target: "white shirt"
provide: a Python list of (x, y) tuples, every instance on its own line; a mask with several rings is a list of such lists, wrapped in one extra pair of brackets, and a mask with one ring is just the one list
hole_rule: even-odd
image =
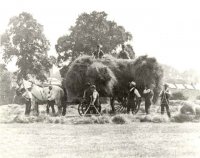
[(135, 89), (134, 87), (130, 89), (130, 93), (133, 89), (134, 91), (134, 93), (139, 99), (141, 96), (136, 88)]

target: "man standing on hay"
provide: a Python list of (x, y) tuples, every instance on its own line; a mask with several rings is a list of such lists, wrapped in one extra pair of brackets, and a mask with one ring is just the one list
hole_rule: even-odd
[(130, 114), (130, 110), (132, 110), (133, 115), (135, 110), (136, 110), (135, 99), (136, 95), (139, 99), (140, 100), (141, 100), (141, 96), (136, 88), (136, 83), (132, 81), (130, 84), (130, 88), (128, 96), (127, 111), (128, 114)]
[(97, 48), (97, 49), (93, 54), (93, 56), (97, 59), (101, 59), (103, 57), (104, 53), (101, 49), (101, 47), (98, 43)]
[(118, 58), (125, 59), (130, 59), (130, 57), (127, 51), (125, 51), (125, 45), (123, 43), (122, 48), (122, 50), (120, 52), (118, 56)]
[(161, 113), (163, 116), (164, 112), (164, 108), (166, 108), (167, 114), (170, 119), (171, 115), (169, 109), (169, 102), (170, 92), (168, 88), (169, 87), (168, 84), (164, 84), (164, 88), (161, 92), (159, 96), (161, 97)]

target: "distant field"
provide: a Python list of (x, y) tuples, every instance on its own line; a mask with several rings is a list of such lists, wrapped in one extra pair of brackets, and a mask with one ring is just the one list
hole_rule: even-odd
[(183, 123), (185, 124), (171, 123), (158, 124), (148, 123), (136, 123), (121, 125), (106, 124), (104, 125), (95, 124), (91, 125), (73, 125), (51, 124), (34, 123), (32, 124), (15, 124), (0, 124), (0, 157), (5, 158), (13, 158), (17, 157), (24, 158), (48, 157), (65, 158), (69, 157), (71, 158), (75, 157), (92, 158), (99, 158), (134, 157), (147, 157), (166, 158), (170, 157), (189, 158), (199, 157), (200, 153), (199, 147), (200, 143), (200, 123)]

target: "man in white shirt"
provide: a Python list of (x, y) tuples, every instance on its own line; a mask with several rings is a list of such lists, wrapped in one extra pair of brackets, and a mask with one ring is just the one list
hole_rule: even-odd
[(31, 102), (33, 97), (31, 91), (31, 87), (29, 87), (25, 90), (27, 91), (23, 93), (22, 97), (26, 98), (25, 99), (25, 105), (26, 103), (25, 111), (25, 115), (29, 115), (31, 110)]
[(48, 98), (47, 108), (46, 111), (47, 109), (47, 114), (49, 114), (49, 107), (51, 107), (53, 115), (54, 113), (55, 115), (55, 107), (54, 109), (55, 102), (55, 98), (52, 91), (53, 88), (51, 84), (49, 87)]
[(91, 97), (91, 105), (99, 106), (99, 94), (96, 89), (96, 86), (95, 85), (91, 85), (92, 96)]
[[(90, 111), (93, 111), (93, 114), (100, 113), (101, 109), (99, 98), (99, 94), (96, 89), (96, 86), (95, 85), (91, 85), (90, 87), (91, 91), (91, 102), (90, 103), (91, 105), (96, 107), (97, 108), (92, 107), (91, 107)], [(96, 108), (97, 109), (99, 110), (97, 112)]]

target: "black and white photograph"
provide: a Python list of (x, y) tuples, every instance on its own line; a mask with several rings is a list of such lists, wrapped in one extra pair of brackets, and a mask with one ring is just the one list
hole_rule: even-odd
[(1, 0), (0, 5), (0, 158), (200, 158), (200, 2), (196, 0)]

